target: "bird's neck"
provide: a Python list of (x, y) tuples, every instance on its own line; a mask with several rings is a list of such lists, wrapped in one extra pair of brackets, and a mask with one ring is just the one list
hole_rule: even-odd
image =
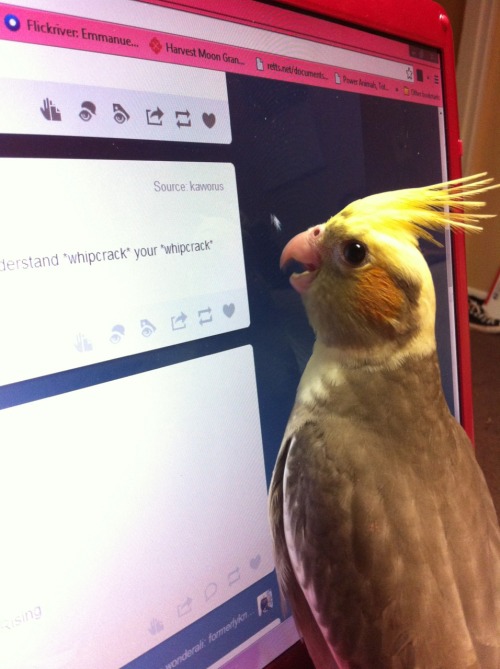
[(403, 348), (394, 350), (391, 342), (373, 349), (366, 350), (355, 349), (343, 350), (328, 346), (317, 339), (314, 345), (313, 352), (303, 373), (297, 392), (297, 401), (306, 403), (314, 402), (334, 387), (342, 386), (352, 374), (368, 373), (372, 375), (398, 369), (408, 362), (413, 361), (419, 361), (436, 355), (436, 346), (434, 334), (432, 331), (425, 336), (421, 336), (410, 342)]
[(417, 305), (412, 313), (412, 327), (407, 330), (395, 331), (394, 336), (367, 337), (371, 344), (365, 346), (355, 343), (339, 347), (325, 343), (318, 331), (312, 355), (305, 370), (299, 386), (297, 399), (307, 398), (326, 386), (338, 386), (345, 382), (348, 374), (367, 372), (371, 374), (399, 369), (405, 364), (412, 361), (420, 362), (436, 355), (435, 322), (435, 295), (432, 276), (424, 259), (418, 254), (421, 285)]

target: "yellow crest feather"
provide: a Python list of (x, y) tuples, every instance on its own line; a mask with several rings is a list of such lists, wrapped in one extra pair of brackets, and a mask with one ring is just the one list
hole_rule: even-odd
[(500, 186), (500, 184), (491, 185), (493, 178), (486, 178), (486, 172), (429, 186), (391, 191), (370, 196), (349, 205), (343, 212), (343, 217), (348, 218), (349, 224), (368, 219), (370, 227), (394, 236), (403, 236), (412, 238), (415, 245), (419, 237), (440, 245), (428, 230), (442, 230), (447, 227), (468, 232), (478, 232), (482, 230), (478, 223), (482, 220), (495, 217), (492, 215), (476, 213), (486, 203), (472, 198), (485, 192)]

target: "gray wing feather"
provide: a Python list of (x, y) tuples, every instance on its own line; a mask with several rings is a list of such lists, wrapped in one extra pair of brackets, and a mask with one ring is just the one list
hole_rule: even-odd
[(289, 439), (283, 442), (276, 464), (271, 485), (269, 499), (269, 511), (271, 528), (274, 542), (275, 560), (282, 599), (282, 607), (285, 611), (287, 606), (286, 599), (290, 602), (297, 627), (307, 647), (315, 666), (324, 669), (338, 669), (338, 665), (336, 664), (313, 615), (292, 568), (284, 534), (283, 519), (283, 475), (291, 440)]
[[(500, 535), (491, 499), (464, 432), (452, 419), (434, 416), (426, 426), (407, 425), (406, 435), (390, 428), (379, 434), (333, 412), (312, 411), (309, 420), (291, 420), (292, 429), (282, 445), (271, 489), (271, 514), (281, 586), (288, 597), (307, 643), (332, 657), (331, 648), (346, 668), (407, 669), (500, 669)], [(286, 506), (292, 546), (285, 536), (282, 507)], [(291, 552), (300, 559), (300, 572), (292, 567)], [(286, 480), (286, 500), (283, 496), (283, 476)], [(325, 640), (323, 647), (318, 640), (318, 634)], [(316, 667), (330, 666), (320, 662)]]

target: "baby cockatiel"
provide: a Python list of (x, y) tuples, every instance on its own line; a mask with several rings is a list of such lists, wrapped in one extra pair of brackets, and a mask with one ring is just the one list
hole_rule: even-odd
[[(482, 203), (462, 199), (487, 191), (490, 180), (471, 178), (433, 186), (382, 193), (354, 202), (324, 224), (312, 228), (292, 239), (282, 252), (282, 265), (292, 258), (303, 264), (305, 271), (291, 276), (292, 286), (301, 294), (316, 338), (313, 354), (303, 374), (275, 467), (270, 492), (270, 515), (279, 581), (317, 669), (475, 669), (500, 669), (500, 532), (493, 504), (468, 437), (450, 413), (442, 393), (434, 332), (435, 298), (431, 274), (418, 246), (418, 238), (432, 239), (429, 229), (472, 228), (481, 216), (472, 214)], [(459, 206), (463, 213), (445, 213), (446, 208)]]

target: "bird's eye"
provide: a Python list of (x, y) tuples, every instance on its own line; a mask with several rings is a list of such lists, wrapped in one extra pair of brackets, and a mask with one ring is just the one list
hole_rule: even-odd
[(348, 264), (354, 267), (362, 265), (365, 261), (368, 254), (367, 247), (361, 242), (357, 240), (350, 240), (345, 242), (342, 248), (342, 257)]

